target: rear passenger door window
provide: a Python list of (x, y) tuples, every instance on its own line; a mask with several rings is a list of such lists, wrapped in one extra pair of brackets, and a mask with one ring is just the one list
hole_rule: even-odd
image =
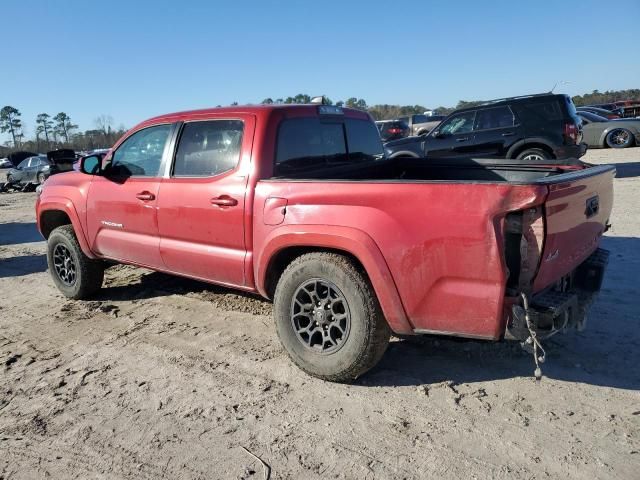
[(475, 122), (475, 130), (488, 130), (492, 129), (513, 127), (516, 123), (514, 115), (510, 108), (506, 105), (501, 107), (496, 107), (477, 111)]
[(239, 120), (226, 120), (201, 121), (186, 123), (183, 127), (176, 153), (173, 172), (173, 177), (208, 177), (218, 175), (234, 169), (238, 165), (243, 135), (243, 122)]

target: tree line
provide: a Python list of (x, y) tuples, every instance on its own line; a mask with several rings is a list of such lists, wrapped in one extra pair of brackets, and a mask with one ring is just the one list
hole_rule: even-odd
[(47, 113), (41, 113), (36, 116), (35, 123), (35, 133), (33, 138), (25, 139), (24, 127), (21, 112), (13, 106), (4, 106), (0, 111), (0, 132), (8, 134), (10, 138), (0, 150), (24, 150), (36, 152), (42, 152), (59, 148), (71, 148), (78, 151), (85, 151), (100, 148), (110, 148), (126, 130), (124, 126), (113, 128), (113, 117), (106, 115), (100, 115), (94, 120), (95, 128), (83, 131), (79, 130), (78, 126), (72, 122), (70, 116), (64, 112), (60, 112), (53, 116)]
[[(88, 150), (111, 147), (126, 130), (124, 125), (114, 129), (112, 116), (101, 115), (94, 120), (95, 128), (81, 132), (64, 111), (52, 116), (46, 113), (38, 114), (35, 120), (35, 137), (26, 141), (20, 111), (12, 106), (5, 106), (0, 111), (0, 132), (9, 134), (10, 140), (5, 143), (5, 150), (21, 149), (42, 152), (50, 149), (66, 147), (78, 150)], [(477, 105), (485, 102), (478, 100), (472, 101), (460, 100), (455, 107), (446, 107), (428, 108), (422, 105), (404, 105), (382, 104), (368, 105), (365, 99), (354, 97), (334, 102), (325, 96), (327, 104), (353, 108), (367, 111), (375, 120), (391, 119), (414, 114), (420, 114), (431, 109), (435, 114), (446, 115), (458, 109)], [(576, 106), (606, 103), (610, 103), (621, 100), (636, 100), (640, 102), (640, 89), (629, 89), (625, 90), (609, 90), (602, 92), (595, 90), (590, 93), (574, 96), (573, 101)], [(282, 98), (265, 98), (261, 104), (301, 104), (310, 103), (312, 97), (306, 93)], [(238, 105), (237, 101), (231, 105)]]

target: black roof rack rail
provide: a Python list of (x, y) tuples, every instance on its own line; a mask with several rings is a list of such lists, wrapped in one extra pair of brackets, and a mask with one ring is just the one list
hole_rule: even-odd
[(488, 105), (496, 103), (501, 102), (520, 99), (536, 97), (554, 95), (554, 92), (545, 92), (543, 93), (531, 94), (518, 96), (508, 97), (490, 100), (484, 102), (478, 105), (479, 106)]

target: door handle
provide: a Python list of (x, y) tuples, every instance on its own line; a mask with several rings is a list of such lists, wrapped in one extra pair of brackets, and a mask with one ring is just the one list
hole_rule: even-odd
[(140, 200), (147, 201), (154, 200), (156, 196), (152, 193), (147, 191), (144, 191), (137, 194), (136, 193), (136, 197)]
[(238, 202), (235, 198), (230, 197), (226, 195), (221, 195), (223, 196), (216, 197), (211, 199), (211, 203), (212, 205), (216, 205), (222, 207), (228, 207), (235, 206), (239, 203)]
[(456, 138), (456, 142), (463, 142), (468, 140), (468, 137), (465, 137), (461, 138)]
[(513, 136), (516, 134), (513, 132), (507, 132), (502, 134), (503, 137)]

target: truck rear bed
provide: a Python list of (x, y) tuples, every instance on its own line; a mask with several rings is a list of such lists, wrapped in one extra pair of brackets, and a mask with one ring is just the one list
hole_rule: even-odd
[[(605, 230), (612, 205), (612, 184), (615, 168), (608, 166), (589, 167), (579, 162), (567, 165), (565, 161), (538, 166), (510, 161), (469, 161), (438, 164), (412, 159), (397, 159), (359, 166), (334, 167), (320, 171), (260, 181), (256, 186), (255, 216), (254, 251), (262, 251), (262, 241), (280, 227), (295, 232), (297, 226), (314, 225), (349, 227), (370, 237), (383, 255), (391, 273), (407, 317), (415, 331), (450, 334), (491, 339), (501, 338), (506, 327), (505, 299), (525, 288), (530, 294), (544, 289), (577, 267), (597, 248), (598, 240)], [(273, 198), (286, 203), (286, 213), (276, 222), (265, 217)], [(520, 231), (509, 234), (506, 228), (507, 217), (520, 216)], [(596, 213), (588, 211), (589, 204), (597, 196)], [(525, 283), (513, 276), (523, 275), (527, 267), (529, 271)], [(508, 282), (514, 290), (508, 291)]]

